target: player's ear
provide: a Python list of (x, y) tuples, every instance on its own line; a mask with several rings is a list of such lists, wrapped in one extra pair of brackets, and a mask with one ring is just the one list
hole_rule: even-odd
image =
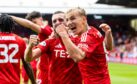
[(83, 20), (86, 21), (87, 21), (87, 18), (84, 16), (82, 16)]

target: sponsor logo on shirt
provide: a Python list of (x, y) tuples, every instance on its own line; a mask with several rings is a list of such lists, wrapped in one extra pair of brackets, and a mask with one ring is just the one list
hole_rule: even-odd
[(53, 50), (55, 51), (55, 55), (56, 57), (65, 58), (69, 58), (70, 57), (66, 51), (65, 50), (61, 50), (55, 49), (57, 50)]
[(55, 51), (55, 56), (61, 58), (69, 58), (69, 56), (67, 52), (65, 51), (60, 43), (58, 43), (55, 47), (54, 53)]
[(60, 43), (56, 45), (55, 48), (62, 48), (62, 45)]

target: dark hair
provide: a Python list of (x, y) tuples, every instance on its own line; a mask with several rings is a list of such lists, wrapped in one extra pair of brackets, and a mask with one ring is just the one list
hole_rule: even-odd
[(14, 21), (13, 20), (9, 15), (5, 14), (0, 14), (0, 31), (3, 32), (12, 32), (14, 27)]
[(31, 20), (37, 18), (42, 17), (41, 13), (37, 11), (33, 11), (33, 12), (27, 14), (27, 16), (25, 18), (31, 21), (33, 21)]

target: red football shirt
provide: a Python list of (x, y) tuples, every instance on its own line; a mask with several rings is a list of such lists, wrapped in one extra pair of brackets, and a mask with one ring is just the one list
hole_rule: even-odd
[(91, 27), (88, 31), (84, 33), (79, 37), (75, 38), (76, 39), (76, 43), (78, 47), (80, 47), (84, 52), (85, 50), (86, 56), (83, 60), (82, 59), (79, 63), (79, 68), (81, 72), (84, 82), (84, 84), (110, 84), (110, 79), (108, 69), (107, 60), (106, 62), (106, 57), (103, 44), (103, 38), (101, 34), (98, 30), (93, 27)]
[(52, 32), (52, 30), (50, 26), (48, 25), (47, 25), (43, 28), (41, 28), (41, 31), (38, 35), (40, 39), (40, 42), (48, 38), (48, 37)]
[[(49, 60), (47, 56), (46, 55), (48, 54), (45, 53), (41, 55), (43, 56), (40, 57), (40, 61), (38, 66), (39, 70), (38, 77), (38, 82), (41, 84), (47, 84), (48, 82), (48, 72), (49, 64)], [(43, 28), (41, 28), (41, 31), (38, 35), (40, 39), (40, 42), (48, 38), (48, 37), (52, 32), (52, 31), (51, 27), (47, 25), (48, 26), (46, 26)]]
[(24, 55), (24, 51), (26, 47), (26, 45), (23, 39), (20, 37), (14, 34), (10, 33), (0, 33), (0, 84), (19, 84), (20, 82), (20, 61), (21, 57), (25, 56)]
[(59, 38), (55, 39), (49, 39), (42, 42), (36, 47), (39, 47), (41, 49), (42, 53), (43, 55), (43, 53), (47, 53), (50, 59), (49, 72), (49, 80), (50, 80), (49, 84), (82, 84), (81, 74), (80, 74), (77, 63), (74, 62), (66, 52), (65, 47)]

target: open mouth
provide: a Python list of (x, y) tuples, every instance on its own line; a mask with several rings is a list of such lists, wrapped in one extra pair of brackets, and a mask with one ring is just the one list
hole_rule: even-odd
[(76, 29), (76, 27), (74, 27), (70, 29), (72, 30), (72, 31)]
[(72, 24), (68, 25), (69, 29), (74, 33), (75, 32), (77, 27), (76, 26), (75, 24)]

